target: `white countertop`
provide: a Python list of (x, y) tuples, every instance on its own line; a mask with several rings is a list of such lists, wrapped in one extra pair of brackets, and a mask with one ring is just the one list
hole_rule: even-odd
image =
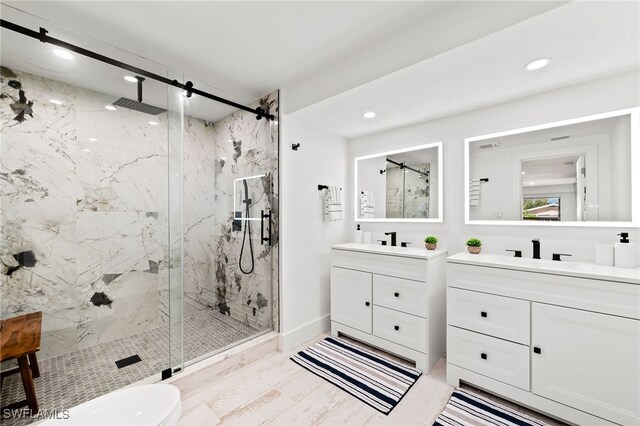
[(390, 246), (383, 246), (379, 244), (345, 243), (347, 244), (334, 245), (330, 247), (333, 249), (340, 250), (364, 252), (378, 254), (389, 255), (422, 259), (429, 259), (443, 255), (446, 255), (447, 249), (428, 250), (422, 246), (421, 248), (411, 247), (402, 247), (398, 246), (394, 247)]
[(541, 259), (517, 258), (509, 256), (490, 254), (472, 254), (464, 252), (460, 252), (447, 258), (447, 262), (516, 270), (586, 278), (622, 282), (636, 284), (640, 284), (640, 268), (627, 268), (611, 266), (605, 266), (587, 262), (559, 261), (554, 261)]

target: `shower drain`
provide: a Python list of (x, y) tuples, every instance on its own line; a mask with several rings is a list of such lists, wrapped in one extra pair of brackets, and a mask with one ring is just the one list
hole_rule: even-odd
[(115, 363), (118, 368), (118, 369), (137, 363), (141, 361), (141, 360), (140, 356), (136, 354), (119, 360), (115, 361)]

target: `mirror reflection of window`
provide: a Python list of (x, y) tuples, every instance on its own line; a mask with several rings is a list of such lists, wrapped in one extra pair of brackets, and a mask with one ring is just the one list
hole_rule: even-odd
[(579, 175), (584, 176), (586, 172), (584, 165), (584, 155), (580, 153), (575, 155), (553, 157), (521, 161), (523, 212), (522, 220), (563, 221), (571, 221), (584, 220), (584, 216), (580, 213), (585, 211), (586, 187), (583, 179), (578, 179)]
[(561, 221), (561, 217), (560, 196), (548, 198), (524, 198), (523, 203), (523, 220)]

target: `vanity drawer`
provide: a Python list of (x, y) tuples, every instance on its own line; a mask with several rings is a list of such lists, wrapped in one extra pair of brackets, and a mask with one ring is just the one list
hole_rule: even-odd
[(413, 281), (399, 278), (373, 274), (373, 301), (374, 305), (382, 306), (388, 308), (422, 317), (427, 317), (427, 285), (423, 282)]
[(373, 334), (379, 337), (421, 352), (426, 352), (427, 320), (423, 318), (374, 305), (373, 310)]
[(530, 302), (523, 300), (489, 294), (449, 287), (447, 295), (447, 306), (448, 324), (523, 344), (530, 345)]
[(367, 253), (338, 249), (332, 249), (332, 266), (342, 267), (344, 268), (397, 277), (413, 280), (426, 282), (427, 278), (427, 260), (407, 257), (403, 257), (398, 255), (387, 255)]
[(448, 362), (494, 379), (520, 388), (529, 391), (530, 387), (530, 381), (529, 364), (530, 360), (529, 347), (454, 327), (448, 325), (447, 332), (447, 350)]

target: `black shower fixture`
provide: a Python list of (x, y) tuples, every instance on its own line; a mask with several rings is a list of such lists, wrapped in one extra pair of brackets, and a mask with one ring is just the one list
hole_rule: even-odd
[(256, 111), (256, 120), (260, 120), (264, 117), (269, 117), (270, 115), (268, 111), (268, 109), (265, 109), (261, 107), (257, 107), (255, 111)]
[(138, 102), (142, 102), (143, 100), (143, 89), (142, 84), (145, 79), (145, 78), (138, 76), (136, 76), (137, 84), (137, 88)]
[(187, 98), (191, 98), (193, 94), (193, 84), (191, 81), (187, 81), (184, 85), (185, 95)]

